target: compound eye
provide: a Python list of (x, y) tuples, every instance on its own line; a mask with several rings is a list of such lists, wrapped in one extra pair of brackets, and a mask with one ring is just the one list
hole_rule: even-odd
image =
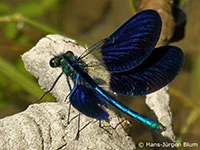
[(67, 51), (65, 54), (66, 57), (69, 58), (73, 57), (74, 55), (72, 51)]
[(52, 68), (58, 67), (59, 65), (59, 61), (56, 61), (56, 58), (52, 58), (49, 63)]

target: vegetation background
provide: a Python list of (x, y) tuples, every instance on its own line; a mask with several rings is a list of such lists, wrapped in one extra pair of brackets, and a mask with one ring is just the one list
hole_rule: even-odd
[[(39, 98), (43, 93), (38, 84), (36, 79), (25, 70), (20, 55), (32, 48), (41, 38), (48, 34), (61, 34), (74, 39), (78, 41), (84, 45), (85, 43), (89, 46), (108, 36), (118, 27), (122, 24), (135, 13), (135, 0), (126, 1), (116, 0), (98, 0), (94, 1), (90, 0), (11, 0), (0, 0), (0, 118), (8, 116), (24, 110), (34, 101)], [(200, 132), (199, 128), (200, 122), (200, 66), (200, 26), (199, 28), (200, 15), (198, 11), (200, 8), (200, 4), (198, 0), (181, 0), (178, 5), (185, 13), (187, 17), (187, 22), (184, 39), (172, 44), (178, 46), (184, 51), (185, 57), (184, 65), (182, 70), (173, 82), (169, 85), (169, 91), (171, 98), (171, 107), (173, 115), (173, 122), (175, 134), (178, 142), (185, 142), (196, 143), (200, 146), (199, 137), (200, 139)], [(151, 141), (151, 135), (148, 128), (133, 120), (133, 124), (130, 132), (135, 141)], [(135, 110), (146, 115), (147, 108), (142, 97), (140, 97), (135, 100), (127, 103)], [(53, 96), (47, 99), (53, 101)]]

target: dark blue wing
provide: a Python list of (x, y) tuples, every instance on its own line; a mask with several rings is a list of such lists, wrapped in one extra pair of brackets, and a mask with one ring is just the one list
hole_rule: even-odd
[(106, 106), (106, 104), (104, 98), (100, 95), (90, 88), (83, 85), (77, 85), (77, 86), (70, 95), (70, 99), (69, 97), (70, 102), (72, 105), (74, 107), (79, 111), (89, 117), (95, 118), (99, 120), (106, 119), (107, 119), (109, 115), (101, 106)]
[(161, 19), (159, 15), (156, 11), (152, 10), (146, 10), (137, 14), (131, 18), (118, 29), (109, 37), (105, 40), (103, 45), (102, 46), (101, 54), (101, 58), (109, 71), (112, 72), (121, 72), (129, 70), (133, 68), (134, 68), (140, 64), (150, 55), (154, 48), (159, 38), (162, 24)]
[(128, 95), (132, 96), (135, 95), (145, 95), (155, 91), (163, 87), (173, 80), (176, 75), (177, 75), (181, 68), (183, 63), (183, 54), (181, 50), (177, 47), (167, 46), (163, 46), (165, 47), (160, 47), (155, 49), (149, 57), (139, 66), (129, 71), (118, 73), (112, 73), (111, 75), (110, 86), (111, 90), (119, 94)]

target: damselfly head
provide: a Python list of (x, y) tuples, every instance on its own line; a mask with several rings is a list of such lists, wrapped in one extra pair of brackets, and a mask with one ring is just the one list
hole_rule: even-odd
[(61, 67), (62, 62), (61, 64), (61, 62), (63, 58), (59, 56), (57, 57), (55, 57), (51, 59), (49, 63), (52, 68)]

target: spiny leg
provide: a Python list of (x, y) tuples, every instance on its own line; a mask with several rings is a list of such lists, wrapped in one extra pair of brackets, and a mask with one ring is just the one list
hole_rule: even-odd
[[(109, 125), (111, 124), (103, 126), (102, 127), (101, 120), (99, 120), (99, 127), (103, 129), (108, 133), (112, 135), (109, 131), (109, 130), (105, 128), (108, 127), (109, 127), (116, 131), (117, 127), (120, 125), (123, 127), (122, 123), (128, 121), (126, 120), (122, 119), (124, 120), (119, 121), (115, 126)], [(117, 131), (116, 133), (118, 134)]]
[(80, 113), (79, 111), (78, 118), (78, 128), (77, 133), (75, 137), (75, 140), (78, 140), (79, 139), (80, 129)]
[(130, 124), (128, 120), (124, 119), (119, 120), (118, 118), (119, 122), (114, 126), (115, 127), (111, 126), (115, 131), (120, 124), (123, 128), (123, 123)]
[[(68, 114), (67, 122), (69, 125), (70, 121), (69, 122), (70, 119), (70, 115), (71, 107), (71, 103), (69, 103)], [(69, 80), (69, 76), (67, 76), (67, 82), (71, 93), (72, 88)], [(65, 102), (70, 95), (70, 93), (66, 96), (65, 100)]]
[(36, 101), (41, 101), (44, 97), (46, 95), (53, 90), (53, 89), (60, 78), (62, 76), (63, 72), (62, 71), (54, 82), (50, 89), (43, 94), (40, 98), (41, 99), (33, 101), (33, 103), (38, 102)]
[[(69, 78), (71, 76), (67, 76), (67, 81), (70, 91), (70, 93), (66, 96), (65, 101), (66, 101), (68, 97), (70, 97), (73, 92), (77, 87), (78, 84), (79, 74), (76, 74), (76, 80), (75, 81), (73, 89), (72, 86), (71, 86)], [(71, 103), (69, 103), (68, 114), (67, 123), (69, 124), (72, 120), (78, 116), (79, 116), (80, 113), (80, 111), (78, 115), (74, 117), (70, 120), (70, 113), (71, 107)]]
[(105, 131), (111, 135), (113, 135), (109, 132), (110, 131), (106, 129), (105, 126), (102, 126), (101, 121), (100, 119), (99, 122), (99, 127), (103, 129)]
[[(76, 85), (72, 88), (74, 89), (72, 89), (69, 79), (70, 76), (67, 76), (67, 82), (69, 86), (70, 92), (67, 96), (65, 100), (66, 102), (67, 99), (71, 94), (77, 87), (79, 75), (77, 73), (76, 78), (76, 82), (74, 84)], [(68, 124), (74, 119), (77, 117), (81, 118), (80, 117), (80, 111), (79, 114), (74, 117), (70, 120), (70, 114), (71, 106), (71, 102), (69, 105), (68, 115), (68, 119), (67, 120)]]
[(77, 133), (75, 139), (76, 140), (80, 139), (79, 138), (80, 132), (89, 125), (92, 121), (90, 121), (87, 123), (81, 128), (80, 127), (80, 113), (79, 111), (78, 118), (78, 128)]

